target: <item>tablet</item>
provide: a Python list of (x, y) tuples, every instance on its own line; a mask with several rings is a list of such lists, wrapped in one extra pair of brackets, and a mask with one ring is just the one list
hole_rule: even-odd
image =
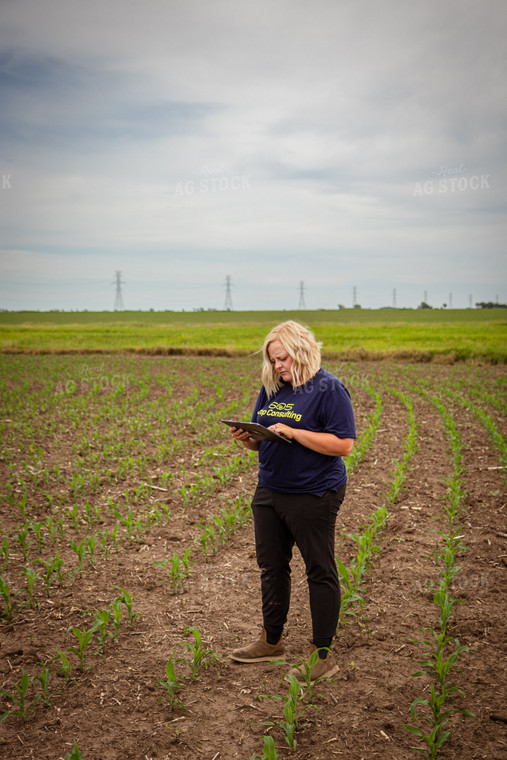
[(231, 427), (239, 428), (250, 432), (252, 438), (257, 440), (282, 441), (285, 443), (292, 443), (292, 441), (277, 434), (262, 425), (258, 423), (235, 420), (230, 420), (222, 419), (221, 421)]

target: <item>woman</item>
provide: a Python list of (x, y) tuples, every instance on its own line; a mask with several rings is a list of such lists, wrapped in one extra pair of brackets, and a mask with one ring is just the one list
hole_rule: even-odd
[(275, 327), (266, 337), (263, 348), (262, 386), (251, 419), (262, 424), (287, 440), (283, 441), (258, 441), (241, 428), (231, 428), (232, 436), (250, 450), (259, 451), (259, 469), (258, 484), (252, 501), (257, 559), (261, 572), (263, 627), (258, 639), (245, 647), (232, 651), (231, 658), (247, 663), (271, 660), (284, 652), (283, 631), (287, 618), (290, 600), (290, 563), (294, 544), (298, 546), (305, 563), (308, 582), (313, 633), (311, 651), (318, 649), (319, 658), (312, 671), (311, 681), (330, 676), (338, 670), (334, 656), (329, 650), (336, 631), (340, 606), (340, 586), (334, 554), (334, 533), (337, 512), (345, 496), (346, 470), (342, 458), (352, 452), (355, 436), (354, 416), (349, 393), (338, 378), (321, 368), (320, 347), (310, 330), (293, 321), (287, 321)]

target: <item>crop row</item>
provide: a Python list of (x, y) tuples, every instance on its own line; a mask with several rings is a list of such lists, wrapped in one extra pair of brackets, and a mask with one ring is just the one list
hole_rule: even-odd
[(389, 517), (389, 511), (394, 505), (409, 474), (411, 460), (415, 452), (417, 444), (417, 433), (415, 417), (412, 403), (408, 397), (400, 391), (392, 391), (407, 410), (408, 422), (408, 428), (404, 443), (404, 451), (402, 459), (393, 463), (394, 467), (387, 494), (376, 510), (370, 514), (368, 523), (361, 527), (360, 532), (349, 535), (357, 549), (357, 553), (348, 567), (336, 557), (336, 559), (343, 591), (339, 622), (343, 622), (346, 616), (352, 616), (357, 617), (357, 608), (364, 605), (363, 590), (361, 586), (362, 578), (373, 563), (373, 557), (380, 550), (380, 546), (374, 542), (384, 528)]
[[(0, 559), (5, 620), (80, 578), (97, 572), (98, 561), (112, 560), (123, 548), (135, 546), (158, 525), (189, 524), (192, 535), (190, 543), (179, 542), (176, 550), (154, 564), (160, 580), (173, 595), (186, 589), (197, 553), (205, 560), (218, 551), (249, 518), (248, 495), (237, 495), (239, 479), (253, 468), (256, 459), (245, 452), (239, 454), (225, 437), (219, 418), (233, 412), (247, 414), (255, 391), (255, 377), (245, 378), (241, 403), (230, 396), (226, 404), (203, 399), (195, 417), (187, 409), (198, 404), (202, 388), (189, 392), (176, 386), (172, 393), (159, 385), (170, 401), (164, 400), (166, 411), (172, 407), (170, 432), (160, 430), (169, 418), (154, 410), (162, 395), (153, 400), (153, 408), (145, 415), (153, 388), (153, 376), (144, 373), (144, 386), (132, 377), (127, 384), (108, 393), (86, 390), (92, 413), (86, 417), (86, 406), (79, 401), (85, 390), (79, 388), (57, 391), (61, 403), (51, 427), (40, 414), (48, 385), (34, 393), (33, 382), (26, 381), (21, 395), (31, 398), (27, 412), (18, 397), (16, 415), (9, 411), (3, 424), (11, 437), (1, 463), (6, 475), (2, 494), (4, 519)], [(391, 510), (411, 472), (411, 461), (416, 448), (416, 421), (409, 396), (393, 389), (391, 378), (385, 377), (383, 392), (351, 373), (349, 385), (355, 397), (361, 399), (359, 438), (348, 468), (353, 476), (359, 478), (364, 457), (375, 450), (376, 434), (383, 416), (385, 395), (390, 391), (407, 413), (407, 428), (402, 456), (395, 461), (385, 497), (363, 527), (352, 534), (357, 553), (340, 568), (345, 592), (341, 623), (345, 616), (360, 619), (360, 596), (365, 594), (364, 578), (374, 571), (374, 558), (382, 553), (377, 544)], [(59, 652), (79, 658), (80, 643), (72, 628), (84, 633), (97, 626), (83, 652), (114, 639), (114, 601), (109, 607), (92, 611), (108, 624), (101, 630), (97, 619), (84, 628), (73, 625), (68, 635), (76, 640), (74, 653), (60, 644)], [(294, 692), (279, 696), (285, 711), (277, 724), (283, 729), (289, 747), (302, 727), (301, 717), (305, 709)], [(491, 384), (474, 397), (492, 420), (499, 440), (501, 407), (497, 404), (503, 386)], [(51, 669), (47, 662), (29, 678), (30, 689), (40, 689), (27, 704), (43, 704), (44, 668)], [(126, 429), (135, 437), (128, 452), (119, 445)], [(17, 687), (8, 686), (9, 701), (16, 707)], [(207, 505), (220, 500), (223, 508), (212, 514)], [(166, 463), (155, 455), (166, 442)], [(59, 453), (57, 435), (67, 436)], [(10, 389), (5, 408), (18, 393)], [(209, 377), (207, 388), (213, 389), (218, 379)], [(265, 753), (277, 750), (265, 739)], [(117, 401), (125, 400), (122, 418)], [(140, 417), (149, 417), (152, 427), (147, 427)], [(459, 393), (465, 398), (467, 385), (463, 383)], [(467, 406), (471, 413), (484, 424), (475, 410)], [(115, 448), (104, 455), (103, 445)], [(347, 597), (349, 579), (354, 592)], [(12, 425), (13, 418), (20, 419), (20, 426)], [(31, 441), (34, 424), (40, 425)], [(47, 435), (55, 436), (48, 447)], [(419, 702), (414, 709), (426, 706)]]
[[(466, 549), (462, 541), (463, 526), (460, 521), (462, 515), (464, 498), (466, 494), (463, 478), (465, 474), (462, 455), (463, 442), (453, 416), (438, 397), (428, 396), (440, 415), (451, 447), (453, 470), (447, 481), (447, 499), (443, 509), (446, 517), (446, 530), (439, 531), (442, 537), (437, 557), (440, 562), (438, 581), (434, 588), (433, 601), (440, 611), (437, 626), (425, 628), (433, 636), (419, 643), (425, 646), (424, 659), (418, 661), (424, 669), (414, 673), (415, 678), (427, 674), (432, 678), (429, 697), (416, 697), (410, 707), (411, 724), (407, 724), (406, 728), (425, 743), (423, 748), (414, 748), (429, 760), (437, 760), (443, 744), (450, 739), (449, 720), (452, 713), (459, 712), (466, 716), (473, 717), (470, 711), (449, 706), (449, 702), (454, 695), (463, 693), (449, 678), (452, 671), (458, 667), (458, 658), (465, 652), (469, 651), (468, 647), (460, 644), (459, 639), (449, 636), (447, 630), (457, 600), (452, 593), (453, 582), (460, 569), (458, 558)], [(415, 722), (419, 717), (430, 727), (426, 734)]]

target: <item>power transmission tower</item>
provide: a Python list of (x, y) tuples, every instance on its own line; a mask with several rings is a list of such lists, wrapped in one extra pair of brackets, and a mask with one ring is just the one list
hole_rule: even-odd
[(304, 285), (304, 281), (300, 281), (299, 290), (299, 302), (298, 309), (306, 309), (305, 303), (304, 292), (305, 288)]
[(452, 292), (450, 292), (449, 295), (449, 308), (452, 308)]
[(122, 285), (124, 282), (122, 279), (122, 274), (121, 270), (115, 270), (115, 280), (112, 284), (116, 284), (116, 290), (114, 308), (115, 311), (119, 311), (124, 310), (124, 306), (122, 294)]
[(226, 289), (225, 304), (225, 310), (232, 310), (233, 308), (231, 288), (232, 287), (231, 282), (231, 275), (226, 275), (226, 281), (225, 285)]
[(353, 288), (353, 308), (355, 308), (357, 304), (357, 288), (355, 285)]
[(397, 293), (396, 289), (393, 289), (393, 295), (392, 306), (395, 310), (397, 307)]

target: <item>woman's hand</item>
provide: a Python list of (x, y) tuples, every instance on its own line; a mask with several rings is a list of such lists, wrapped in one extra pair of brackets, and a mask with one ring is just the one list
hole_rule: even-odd
[(306, 447), (323, 454), (331, 456), (348, 456), (352, 451), (355, 439), (349, 438), (342, 439), (331, 433), (311, 431), (297, 428), (293, 428), (282, 423), (277, 423), (269, 427), (272, 431), (284, 437), (297, 442)]
[(281, 436), (290, 440), (294, 439), (295, 429), (282, 423), (278, 423), (273, 425), (268, 428), (277, 434)]
[(242, 429), (241, 428), (231, 427), (231, 434), (233, 439), (241, 443), (248, 449), (254, 451), (259, 451), (259, 441), (252, 438), (249, 432)]
[(240, 428), (232, 427), (230, 428), (233, 439), (241, 442), (246, 440), (250, 437), (250, 433), (249, 432), (242, 429)]

